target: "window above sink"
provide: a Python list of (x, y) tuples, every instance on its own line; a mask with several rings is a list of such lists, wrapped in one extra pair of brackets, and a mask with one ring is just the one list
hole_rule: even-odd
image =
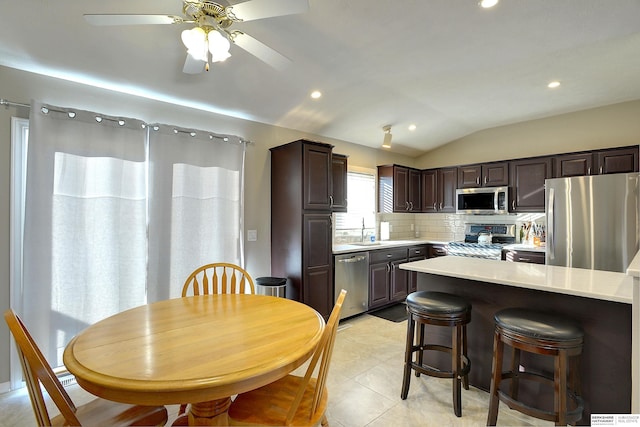
[(347, 176), (347, 213), (335, 213), (334, 240), (334, 244), (352, 244), (362, 246), (377, 246), (379, 242), (371, 242), (372, 235), (376, 239), (375, 189), (375, 170), (355, 167), (350, 167)]

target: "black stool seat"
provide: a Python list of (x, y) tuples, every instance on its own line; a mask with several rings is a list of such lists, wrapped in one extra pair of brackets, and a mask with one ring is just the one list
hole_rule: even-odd
[[(503, 401), (512, 409), (537, 418), (552, 421), (557, 425), (564, 425), (581, 420), (584, 404), (580, 396), (579, 359), (582, 350), (584, 335), (583, 329), (577, 322), (559, 315), (525, 308), (506, 308), (494, 314), (495, 326), (493, 363), (490, 393), (490, 406), (487, 425), (496, 425), (499, 401)], [(518, 389), (520, 380), (530, 380), (553, 385), (554, 407), (553, 411), (531, 406), (518, 399)], [(520, 358), (520, 351), (554, 357), (554, 373), (553, 377), (521, 367)], [(505, 344), (513, 349), (510, 370), (502, 371)], [(503, 380), (510, 380), (509, 391), (504, 390), (500, 387)]]
[(530, 338), (558, 341), (570, 341), (581, 340), (584, 335), (582, 328), (577, 322), (552, 314), (529, 309), (513, 308), (509, 308), (497, 312), (494, 317), (496, 324), (502, 328)]
[(409, 310), (421, 314), (452, 314), (471, 310), (471, 304), (463, 298), (450, 294), (439, 292), (420, 291), (412, 293), (406, 298), (406, 304)]
[[(416, 376), (423, 374), (435, 377), (453, 379), (453, 408), (456, 416), (461, 417), (461, 386), (464, 382), (464, 388), (468, 390), (468, 375), (471, 365), (467, 355), (466, 325), (471, 321), (471, 304), (465, 299), (455, 295), (439, 292), (420, 291), (412, 293), (405, 299), (409, 316), (408, 320), (404, 375), (401, 396), (403, 400), (407, 398), (410, 382), (411, 370), (415, 371)], [(440, 326), (452, 327), (451, 347), (439, 344), (425, 343), (425, 325)], [(423, 363), (424, 351), (436, 351), (451, 354), (451, 370), (436, 368)], [(413, 353), (417, 354), (414, 362)], [(416, 334), (416, 325), (419, 326)]]

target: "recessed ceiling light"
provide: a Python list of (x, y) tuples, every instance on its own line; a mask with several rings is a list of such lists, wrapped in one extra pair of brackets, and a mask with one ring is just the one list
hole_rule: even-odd
[(411, 132), (412, 131), (416, 130), (416, 125), (414, 124), (410, 124), (408, 128)]
[(493, 7), (497, 4), (499, 0), (481, 0), (479, 3), (480, 6), (484, 8), (489, 8)]
[(316, 99), (320, 98), (322, 95), (322, 93), (320, 91), (316, 90), (317, 91), (313, 91), (310, 96), (312, 97), (310, 98)]
[(548, 84), (548, 88), (556, 88), (560, 86), (560, 82), (558, 81), (553, 81)]

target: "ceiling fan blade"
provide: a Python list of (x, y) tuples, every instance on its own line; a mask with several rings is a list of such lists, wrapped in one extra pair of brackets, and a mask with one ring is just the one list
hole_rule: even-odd
[(204, 71), (205, 67), (206, 61), (199, 59), (194, 58), (191, 54), (188, 53), (185, 62), (183, 69), (183, 72), (189, 74), (198, 74)]
[(98, 26), (134, 25), (174, 24), (186, 22), (183, 18), (173, 15), (147, 15), (125, 14), (85, 14), (84, 17), (87, 22), (93, 25)]
[(309, 4), (308, 0), (250, 0), (245, 2), (230, 6), (232, 13), (239, 19), (243, 21), (248, 21), (278, 16), (304, 13), (309, 10)]
[(288, 58), (254, 38), (248, 35), (238, 31), (234, 31), (233, 34), (233, 42), (241, 48), (253, 55), (274, 68), (278, 70), (282, 70), (288, 66), (291, 62)]

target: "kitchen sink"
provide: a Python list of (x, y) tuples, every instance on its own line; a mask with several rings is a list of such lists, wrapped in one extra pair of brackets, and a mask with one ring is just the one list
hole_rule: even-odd
[(377, 246), (381, 244), (381, 242), (376, 241), (374, 242), (360, 242), (352, 243), (353, 245), (360, 246)]

